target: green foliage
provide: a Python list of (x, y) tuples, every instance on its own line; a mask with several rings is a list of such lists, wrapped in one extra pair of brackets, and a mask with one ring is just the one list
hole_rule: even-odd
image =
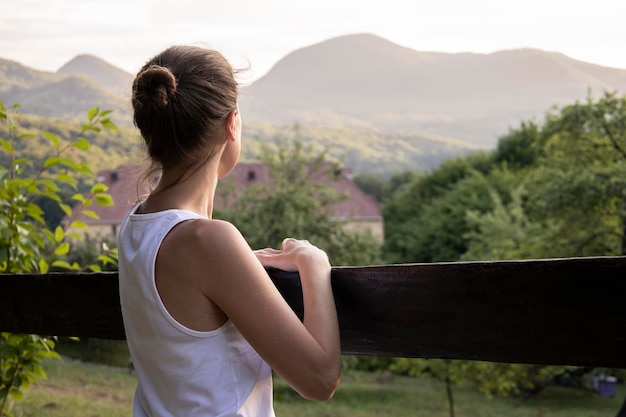
[(383, 254), (385, 262), (394, 263), (455, 261), (467, 250), (467, 241), (465, 234), (471, 229), (465, 218), (465, 212), (469, 209), (483, 211), (491, 209), (492, 202), (489, 196), (489, 190), (496, 190), (504, 195), (515, 178), (505, 172), (491, 175), (488, 168), (491, 160), (488, 154), (474, 154), (468, 157), (448, 161), (428, 175), (418, 176), (383, 205), (383, 216), (385, 220), (385, 242), (383, 246)]
[(414, 171), (406, 170), (401, 172), (392, 174), (392, 175), (387, 181), (377, 174), (361, 174), (354, 177), (353, 181), (363, 192), (372, 196), (379, 202), (384, 202), (391, 198), (395, 194), (404, 188), (406, 185), (411, 183), (419, 174)]
[(536, 217), (553, 219), (556, 226), (545, 238), (557, 242), (563, 256), (597, 256), (626, 254), (626, 236), (624, 231), (626, 227), (626, 97), (619, 98), (614, 94), (607, 93), (596, 102), (590, 97), (587, 103), (577, 103), (563, 108), (560, 113), (549, 115), (541, 136), (542, 153), (535, 168), (527, 177), (527, 188), (533, 193), (529, 196), (528, 209)]
[[(36, 170), (49, 156), (49, 141), (41, 132), (48, 132), (60, 138), (75, 138), (81, 136), (85, 138), (88, 142), (81, 141), (83, 147), (89, 143), (89, 151), (72, 146), (64, 151), (64, 156), (77, 162), (87, 164), (92, 172), (97, 172), (115, 165), (132, 162), (131, 158), (137, 158), (139, 153), (138, 145), (139, 141), (134, 140), (136, 133), (129, 128), (109, 129), (98, 127), (98, 130), (88, 130), (81, 133), (83, 123), (62, 121), (57, 119), (51, 119), (18, 113), (23, 108), (21, 107), (10, 114), (15, 125), (19, 126), (20, 133), (28, 136), (15, 143), (15, 152), (22, 157), (30, 159), (34, 164), (22, 167), (25, 175), (34, 175)], [(10, 156), (5, 153), (0, 153), (0, 165), (10, 166)], [(8, 138), (10, 134), (6, 124), (0, 124), (0, 137)], [(78, 188), (83, 189), (91, 179), (87, 177), (78, 177)]]
[[(87, 124), (83, 125), (81, 132), (74, 139), (66, 141), (51, 132), (43, 131), (40, 136), (47, 138), (49, 154), (38, 167), (34, 161), (16, 154), (17, 143), (32, 138), (32, 134), (21, 134), (14, 123), (9, 112), (0, 101), (0, 120), (4, 120), (8, 126), (9, 139), (0, 138), (0, 148), (10, 159), (9, 166), (0, 166), (0, 203), (2, 210), (0, 217), (0, 273), (48, 272), (51, 267), (78, 269), (78, 264), (69, 265), (62, 257), (68, 253), (70, 246), (70, 237), (80, 241), (80, 236), (68, 229), (84, 229), (87, 225), (74, 218), (82, 212), (94, 213), (88, 209), (92, 204), (113, 205), (112, 200), (104, 184), (96, 184), (90, 190), (88, 195), (78, 192), (78, 176), (90, 177), (92, 172), (87, 164), (78, 162), (64, 155), (67, 150), (73, 148), (84, 151), (89, 148), (89, 143), (84, 137), (85, 132), (115, 127), (108, 117), (109, 111), (99, 111), (96, 107), (90, 111)], [(37, 203), (42, 198), (52, 201), (69, 219), (67, 227), (57, 226), (53, 231), (48, 228), (44, 219), (45, 213)], [(71, 201), (63, 201), (62, 191), (72, 191)], [(80, 210), (72, 210), (71, 202), (79, 204)], [(25, 170), (27, 166), (35, 169)]]
[(540, 155), (541, 150), (539, 141), (540, 133), (540, 128), (535, 122), (522, 122), (519, 128), (513, 129), (499, 140), (497, 147), (493, 155), (493, 162), (497, 165), (505, 165), (514, 170), (520, 170), (526, 167), (532, 167), (537, 161)]
[(336, 265), (359, 265), (375, 263), (378, 258), (379, 245), (375, 238), (367, 233), (347, 231), (343, 226), (345, 222), (332, 218), (332, 206), (345, 198), (328, 184), (340, 175), (339, 165), (328, 161), (326, 151), (316, 153), (312, 147), (306, 146), (297, 138), (277, 137), (274, 145), (267, 144), (262, 147), (259, 159), (269, 167), (271, 181), (264, 184), (252, 185), (243, 190), (235, 190), (228, 178), (223, 181), (218, 192), (222, 192), (224, 201), (231, 202), (225, 210), (215, 211), (215, 217), (227, 219), (237, 226), (253, 248), (278, 247), (285, 237), (291, 237), (309, 240), (323, 249), (328, 253), (332, 263)]
[(506, 204), (492, 193), (493, 207), (487, 211), (467, 210), (466, 221), (474, 227), (463, 236), (469, 240), (466, 253), (462, 255), (463, 260), (544, 258), (553, 257), (604, 256), (626, 254), (626, 99), (608, 93), (600, 99), (566, 106), (558, 112), (548, 114), (544, 126), (522, 124), (521, 128), (503, 139), (495, 155), (493, 170), (516, 166), (515, 172), (520, 184), (509, 190), (511, 202)]
[(571, 385), (578, 384), (581, 376), (591, 372), (591, 368), (567, 366), (554, 366), (498, 363), (484, 362), (475, 362), (470, 365), (471, 372), (467, 377), (476, 383), (479, 389), (489, 395), (527, 397), (534, 396), (549, 386), (557, 384), (562, 381)]
[[(482, 148), (470, 144), (418, 132), (394, 133), (367, 128), (344, 128), (326, 127), (304, 123), (297, 127), (299, 138), (304, 144), (310, 145), (317, 151), (328, 150), (328, 159), (342, 162), (345, 166), (350, 167), (355, 174), (372, 174), (387, 179), (395, 173), (407, 170), (427, 171), (436, 167), (444, 160), (478, 151)], [(273, 144), (275, 137), (288, 135), (292, 127), (251, 121), (245, 122), (248, 141), (245, 147), (243, 157), (248, 160), (255, 159), (263, 144)]]
[[(590, 98), (584, 103), (576, 103), (548, 113), (544, 124), (524, 123), (501, 138), (496, 150), (490, 154), (476, 155), (449, 161), (431, 172), (416, 178), (400, 192), (393, 195), (384, 205), (385, 231), (384, 257), (386, 262), (418, 262), (522, 259), (562, 257), (625, 255), (626, 250), (626, 98), (607, 93), (599, 99)], [(460, 362), (456, 364), (443, 362), (441, 374), (436, 361), (404, 359), (394, 363), (394, 369), (410, 373), (427, 373), (454, 381), (456, 375), (474, 381), (482, 391), (496, 395), (529, 395), (561, 380), (579, 378), (593, 370), (584, 368)]]
[(493, 154), (476, 154), (446, 162), (430, 173), (416, 179), (401, 192), (393, 195), (384, 206), (385, 232), (384, 257), (387, 262), (423, 262), (488, 259), (506, 259), (614, 255), (626, 255), (626, 99), (607, 92), (603, 97), (595, 101), (590, 97), (586, 103), (576, 103), (547, 114), (545, 124), (525, 123), (502, 138)]
[(7, 408), (9, 397), (19, 401), (23, 399), (24, 391), (28, 389), (30, 385), (46, 375), (40, 363), (46, 358), (59, 358), (58, 354), (54, 350), (55, 343), (53, 339), (41, 337), (36, 335), (20, 335), (2, 332), (0, 336), (0, 416), (13, 416)]
[(118, 258), (117, 241), (115, 237), (101, 237), (95, 238), (86, 233), (82, 241), (73, 243), (67, 255), (67, 259), (70, 264), (86, 265), (88, 270), (92, 272), (113, 271), (117, 271), (118, 267)]
[[(20, 132), (11, 114), (18, 106), (7, 109), (0, 100), (0, 121), (6, 124), (7, 138), (0, 137), (0, 151), (6, 163), (0, 166), (0, 273), (46, 273), (54, 269), (78, 270), (81, 266), (76, 262), (68, 262), (67, 256), (73, 243), (82, 237), (71, 229), (86, 229), (86, 224), (75, 217), (81, 213), (95, 215), (89, 208), (92, 204), (109, 205), (113, 203), (105, 185), (97, 183), (84, 193), (79, 188), (79, 179), (92, 177), (89, 165), (66, 155), (69, 150), (87, 151), (91, 143), (84, 137), (87, 133), (116, 128), (108, 116), (110, 112), (92, 108), (88, 114), (88, 120), (73, 139), (67, 140), (49, 131), (43, 131), (38, 134)], [(29, 383), (46, 375), (38, 364), (44, 357), (54, 357), (54, 339), (31, 335), (14, 335), (4, 332), (0, 338), (0, 376), (2, 383), (0, 390), (0, 415), (11, 415), (6, 407), (8, 398), (20, 399)], [(40, 141), (47, 143), (45, 158), (36, 161), (19, 153), (19, 149), (24, 149), (24, 142)], [(68, 217), (67, 226), (57, 225), (52, 228), (46, 223), (44, 207), (48, 209), (50, 204)], [(96, 271), (100, 268), (98, 264), (94, 264), (89, 268)], [(74, 210), (71, 203), (77, 204)]]
[(521, 185), (511, 191), (511, 201), (505, 206), (497, 192), (491, 191), (490, 195), (493, 203), (493, 210), (486, 212), (481, 212), (477, 210), (467, 210), (465, 220), (471, 229), (463, 237), (468, 241), (467, 250), (459, 259), (468, 261), (481, 260), (498, 260), (535, 259), (546, 257), (553, 252), (553, 245), (542, 237), (548, 231), (555, 227), (548, 219), (540, 220), (534, 220), (530, 219), (523, 205), (523, 198), (527, 193), (522, 185)]

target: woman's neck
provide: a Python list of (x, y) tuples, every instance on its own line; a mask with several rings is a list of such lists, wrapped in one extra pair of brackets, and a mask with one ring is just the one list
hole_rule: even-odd
[(148, 213), (172, 209), (180, 209), (189, 210), (204, 216), (212, 217), (214, 195), (218, 181), (218, 173), (216, 164), (211, 161), (200, 167), (191, 167), (185, 171), (179, 168), (164, 169), (157, 187), (141, 205), (140, 212)]

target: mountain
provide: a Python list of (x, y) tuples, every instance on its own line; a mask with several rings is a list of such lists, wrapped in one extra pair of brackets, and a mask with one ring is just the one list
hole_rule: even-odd
[(86, 113), (91, 107), (98, 106), (103, 109), (115, 110), (115, 119), (124, 124), (129, 124), (129, 107), (125, 99), (83, 76), (67, 76), (58, 80), (32, 88), (15, 88), (1, 95), (2, 100), (7, 104), (19, 103), (21, 111), (40, 116), (71, 121), (85, 121)]
[(98, 58), (82, 55), (72, 60), (57, 72), (51, 72), (34, 70), (14, 61), (0, 59), (0, 99), (7, 105), (20, 104), (20, 111), (35, 115), (71, 121), (84, 121), (86, 113), (92, 106), (98, 106), (102, 109), (110, 109), (115, 111), (115, 121), (120, 124), (130, 126), (132, 122), (130, 111), (130, 86), (132, 76)]
[(36, 88), (52, 82), (58, 81), (61, 77), (54, 73), (31, 69), (17, 62), (0, 58), (0, 94), (4, 95), (5, 93), (15, 89), (21, 89)]
[[(507, 50), (489, 54), (424, 52), (404, 47), (370, 34), (357, 34), (339, 37), (296, 50), (283, 58), (263, 78), (241, 88), (240, 102), (247, 141), (243, 156), (251, 159), (261, 143), (271, 141), (298, 125), (297, 133), (303, 141), (330, 147), (356, 174), (367, 172), (387, 174), (405, 169), (431, 169), (446, 158), (493, 147), (501, 136), (524, 120), (541, 119), (555, 105), (564, 105), (586, 99), (590, 90), (597, 98), (606, 90), (626, 94), (626, 70), (605, 67), (575, 60), (559, 53), (530, 49)], [(132, 126), (130, 99), (131, 75), (99, 58), (89, 55), (79, 55), (56, 72), (37, 71), (12, 61), (0, 59), (0, 98), (7, 106), (19, 102), (22, 112), (58, 119), (83, 122), (88, 108), (114, 109), (113, 120), (120, 126)], [(127, 139), (135, 144), (137, 137)]]
[(84, 76), (96, 82), (102, 86), (118, 94), (130, 94), (133, 76), (125, 71), (114, 66), (99, 58), (92, 55), (84, 54), (77, 56), (60, 68), (57, 72), (64, 75), (75, 75)]
[(510, 126), (517, 126), (521, 120), (540, 118), (554, 105), (563, 105), (586, 99), (589, 90), (598, 96), (605, 90), (626, 93), (626, 70), (604, 67), (575, 60), (562, 54), (532, 49), (507, 50), (490, 54), (421, 52), (401, 46), (374, 35), (358, 34), (339, 37), (297, 50), (286, 56), (274, 66), (268, 74), (242, 90), (240, 106), (247, 119), (277, 123), (300, 122), (304, 124), (365, 127), (389, 131), (418, 132), (422, 134), (434, 134), (491, 147)]

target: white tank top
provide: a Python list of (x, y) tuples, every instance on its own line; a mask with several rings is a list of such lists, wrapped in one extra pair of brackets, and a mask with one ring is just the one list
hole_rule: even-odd
[(118, 235), (120, 298), (126, 335), (130, 353), (138, 379), (134, 402), (133, 417), (221, 417), (234, 416), (273, 417), (271, 370), (264, 360), (258, 355), (230, 321), (214, 331), (202, 332), (187, 328), (172, 317), (162, 302), (155, 284), (155, 263), (158, 250), (164, 238), (174, 226), (185, 220), (203, 218), (198, 214), (183, 210), (170, 210), (147, 214), (133, 214), (137, 208), (133, 208), (123, 221)]

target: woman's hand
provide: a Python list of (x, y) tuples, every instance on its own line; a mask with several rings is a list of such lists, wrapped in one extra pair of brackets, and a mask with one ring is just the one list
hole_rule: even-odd
[(287, 271), (299, 271), (311, 267), (317, 269), (322, 269), (330, 268), (330, 264), (326, 253), (306, 240), (300, 240), (288, 238), (283, 241), (279, 250), (268, 248), (254, 251), (256, 256), (264, 267), (271, 267)]

